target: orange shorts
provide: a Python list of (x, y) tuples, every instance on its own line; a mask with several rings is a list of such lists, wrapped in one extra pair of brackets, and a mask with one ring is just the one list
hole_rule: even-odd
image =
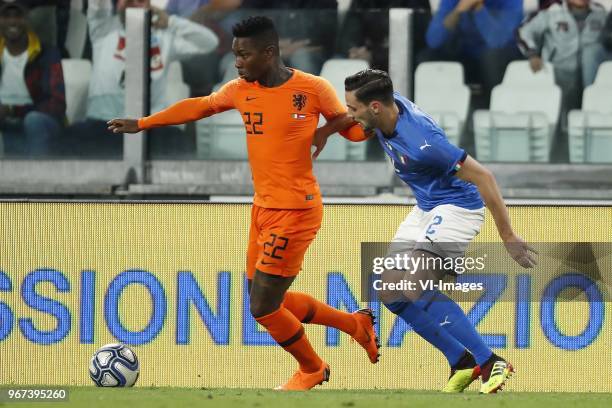
[(323, 214), (322, 206), (306, 209), (270, 209), (253, 205), (251, 213), (251, 221), (247, 254), (247, 279), (253, 279), (256, 269), (269, 274), (286, 277), (296, 276), (299, 272), (307, 249), (320, 228)]

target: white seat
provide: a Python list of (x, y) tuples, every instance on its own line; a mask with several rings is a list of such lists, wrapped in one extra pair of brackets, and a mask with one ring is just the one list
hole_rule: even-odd
[(474, 131), (476, 143), (476, 151), (478, 159), (484, 161), (513, 162), (545, 162), (549, 160), (550, 146), (550, 133), (548, 119), (545, 114), (536, 112), (530, 113), (507, 113), (479, 110), (474, 113)]
[(86, 119), (87, 100), (89, 84), (91, 76), (91, 61), (84, 59), (63, 59), (61, 61), (65, 87), (66, 107), (66, 116), (70, 124)]
[(455, 145), (459, 145), (461, 136), (463, 132), (464, 126), (464, 122), (462, 122), (456, 112), (447, 112), (442, 111), (438, 112), (434, 112), (429, 114), (435, 122), (443, 129), (446, 135), (448, 140)]
[(245, 127), (240, 113), (237, 110), (233, 109), (228, 111), (213, 115), (197, 122), (197, 148), (200, 156), (207, 159), (232, 160), (246, 160), (248, 157), (247, 151)]
[[(184, 82), (181, 64), (179, 61), (174, 61), (169, 64), (166, 81), (166, 102), (170, 105), (187, 98), (190, 96), (190, 87)], [(178, 125), (179, 129), (185, 129), (186, 125)]]
[(570, 161), (572, 163), (612, 163), (612, 116), (609, 114), (603, 114), (596, 112), (588, 112), (577, 110), (572, 110), (568, 116), (568, 126)]
[(608, 84), (603, 84), (599, 83), (593, 84), (585, 88), (583, 95), (582, 106), (582, 111), (595, 112), (612, 115), (612, 81)]
[(221, 85), (226, 83), (238, 77), (238, 71), (235, 67), (233, 63), (230, 65), (225, 67), (223, 71), (223, 76), (221, 82), (217, 85)]
[[(345, 105), (345, 94), (344, 81), (346, 77), (365, 69), (369, 68), (369, 64), (365, 60), (351, 59), (330, 59), (325, 62), (322, 68), (320, 76), (328, 80), (334, 88), (341, 102)], [(365, 160), (366, 152), (366, 143), (363, 142), (359, 143), (351, 142), (338, 135), (334, 135), (328, 141), (324, 149), (317, 160)], [(325, 119), (321, 116), (319, 123), (320, 126), (325, 123)]]
[(87, 19), (81, 10), (71, 7), (65, 43), (64, 45), (69, 54), (71, 59), (77, 59), (82, 57), (85, 45), (87, 34)]
[[(228, 111), (213, 115), (196, 122), (196, 139), (198, 156), (204, 159), (216, 159), (223, 160), (227, 159), (236, 160), (248, 158), (246, 144), (246, 136), (244, 123), (240, 114), (237, 110), (233, 109)], [(225, 83), (234, 78), (229, 76), (214, 86), (213, 87), (213, 92), (218, 91)]]
[[(524, 69), (515, 64), (516, 68), (508, 68), (504, 81), (492, 90), (490, 110), (480, 110), (474, 113), (474, 129), (477, 158), (484, 161), (508, 161), (523, 162), (528, 161), (545, 162), (549, 161), (552, 138), (559, 119), (561, 100), (561, 90), (554, 82), (554, 72), (551, 80), (550, 75), (534, 75), (518, 74)], [(553, 68), (547, 66), (551, 73)]]
[(607, 61), (602, 63), (599, 67), (595, 78), (594, 83), (600, 86), (612, 86), (612, 61)]
[(547, 84), (555, 84), (554, 67), (549, 63), (544, 63), (543, 68), (535, 74), (531, 69), (528, 61), (524, 60), (510, 62), (507, 67), (501, 84), (511, 84), (517, 86), (539, 86)]
[(422, 93), (427, 89), (421, 89), (421, 85), (429, 86), (433, 84), (443, 87), (455, 86), (457, 83), (464, 84), (464, 73), (463, 66), (457, 62), (451, 62), (435, 61), (433, 62), (425, 62), (418, 65), (415, 74), (415, 100), (417, 95)]
[(336, 90), (341, 101), (345, 103), (344, 90), (344, 82), (346, 77), (368, 68), (369, 68), (368, 62), (364, 60), (354, 59), (328, 59), (323, 65), (321, 71), (320, 76), (328, 80)]
[(190, 90), (188, 85), (186, 85), (183, 79), (182, 68), (180, 62), (175, 61), (169, 64), (166, 82), (166, 100), (171, 104), (183, 99), (188, 98), (190, 94)]
[(519, 87), (502, 83), (493, 89), (491, 96), (490, 111), (509, 113), (540, 112), (545, 114), (551, 127), (555, 127), (559, 118), (561, 99), (561, 90), (558, 86), (553, 84), (538, 86)]
[(568, 127), (570, 162), (575, 163), (612, 163), (612, 104), (609, 99), (612, 94), (612, 84), (597, 82), (584, 89), (582, 110), (572, 110), (568, 116)]
[(470, 90), (464, 83), (464, 76), (463, 67), (460, 63), (452, 62), (428, 62), (419, 64), (415, 74), (415, 102), (421, 109), (429, 114), (444, 130), (449, 140), (455, 144), (459, 144), (460, 137), (463, 131), (469, 108)]

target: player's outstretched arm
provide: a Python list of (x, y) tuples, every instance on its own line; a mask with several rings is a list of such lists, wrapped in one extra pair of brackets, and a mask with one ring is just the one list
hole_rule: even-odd
[(504, 202), (494, 176), (491, 172), (470, 156), (467, 156), (463, 166), (457, 171), (456, 176), (477, 186), (478, 189), (486, 205), (493, 217), (499, 234), (503, 241), (507, 250), (513, 259), (523, 267), (528, 268), (534, 267), (537, 263), (535, 256), (538, 253), (531, 247), (519, 236), (513, 231), (510, 220), (507, 208)]
[(135, 133), (147, 129), (171, 125), (177, 125), (201, 119), (212, 115), (219, 112), (233, 108), (231, 101), (226, 103), (226, 93), (221, 93), (223, 89), (219, 92), (203, 97), (183, 99), (177, 102), (165, 109), (149, 116), (138, 119), (116, 118), (107, 122), (109, 130), (115, 133)]

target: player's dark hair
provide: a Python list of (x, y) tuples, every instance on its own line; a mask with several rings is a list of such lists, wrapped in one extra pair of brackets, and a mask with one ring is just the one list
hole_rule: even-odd
[(279, 38), (273, 21), (269, 17), (263, 16), (251, 16), (235, 24), (232, 29), (234, 38), (250, 38), (255, 40), (261, 49), (263, 49), (269, 46), (274, 46), (278, 56), (279, 48)]
[(345, 78), (345, 91), (355, 91), (356, 98), (362, 103), (367, 104), (374, 100), (378, 100), (388, 105), (393, 103), (393, 86), (392, 81), (387, 72), (381, 70), (367, 69)]

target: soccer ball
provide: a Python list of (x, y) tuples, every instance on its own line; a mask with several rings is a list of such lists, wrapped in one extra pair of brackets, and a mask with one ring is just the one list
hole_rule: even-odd
[(98, 387), (132, 387), (136, 382), (139, 375), (139, 363), (135, 353), (128, 347), (122, 344), (107, 344), (95, 352), (91, 360), (89, 368), (90, 377)]

